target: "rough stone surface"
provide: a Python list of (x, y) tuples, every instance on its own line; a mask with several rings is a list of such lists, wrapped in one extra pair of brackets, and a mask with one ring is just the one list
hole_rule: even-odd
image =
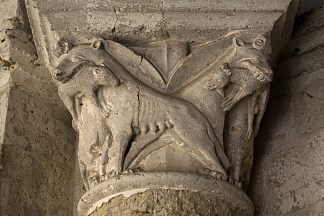
[(120, 195), (111, 199), (108, 203), (104, 203), (103, 205), (90, 215), (95, 216), (146, 216), (150, 215), (159, 216), (167, 215), (172, 216), (183, 216), (194, 215), (207, 216), (212, 215), (235, 216), (241, 216), (246, 215), (246, 212), (235, 209), (235, 207), (229, 205), (225, 202), (214, 197), (211, 197), (203, 193), (187, 191), (183, 191), (163, 189), (152, 189), (126, 198), (124, 195)]
[[(256, 142), (256, 158), (252, 180), (250, 194), (254, 203), (257, 215), (292, 215), (296, 216), (309, 215), (324, 215), (323, 194), (323, 169), (324, 161), (322, 156), (324, 151), (324, 123), (323, 114), (324, 106), (324, 74), (322, 62), (323, 46), (312, 42), (319, 41), (321, 29), (320, 27), (313, 29), (311, 33), (302, 28), (309, 28), (301, 22), (302, 27), (296, 27), (306, 33), (296, 36), (283, 53), (285, 59), (279, 64), (272, 87), (272, 92), (267, 113), (265, 115), (260, 132)], [(306, 15), (310, 17), (317, 16), (324, 11), (320, 9)], [(291, 53), (291, 49), (300, 47), (300, 52)], [(305, 23), (311, 23), (306, 18)]]
[(56, 92), (57, 88), (51, 81), (51, 77), (48, 69), (36, 63), (37, 56), (30, 29), (28, 20), (23, 1), (0, 1), (1, 24), (0, 39), (0, 75), (1, 79), (0, 114), (0, 150), (0, 215), (72, 215), (74, 155), (74, 132), (71, 128), (70, 118), (68, 113), (62, 104)]
[(295, 38), (303, 35), (306, 33), (312, 32), (314, 30), (319, 30), (317, 29), (324, 26), (324, 17), (323, 12), (324, 8), (323, 8), (324, 3), (323, 2), (321, 7), (320, 5), (317, 9), (310, 12), (304, 14), (300, 16), (296, 19), (297, 24), (293, 37)]
[(266, 1), (268, 0), (256, 1), (205, 1), (202, 3), (199, 1), (174, 1), (156, 0), (148, 2), (143, 0), (133, 1), (98, 1), (90, 2), (82, 0), (76, 2), (72, 0), (64, 1), (57, 5), (55, 1), (47, 1), (26, 0), (27, 9), (34, 35), (36, 47), (38, 51), (40, 59), (55, 67), (55, 55), (52, 54), (58, 42), (66, 41), (78, 44), (83, 43), (90, 42), (97, 36), (130, 45), (143, 45), (149, 42), (169, 39), (174, 40), (190, 41), (194, 43), (200, 43), (216, 39), (233, 31), (248, 30), (252, 30), (272, 31), (275, 22), (280, 31), (290, 28), (281, 26), (281, 22), (278, 23), (278, 19), (287, 20), (294, 18), (294, 12), (291, 17), (283, 14), (288, 11), (288, 8), (298, 6), (298, 0)]
[(299, 8), (297, 14), (298, 15), (300, 15), (308, 12), (319, 6), (323, 6), (324, 5), (324, 1), (322, 0), (300, 0)]
[[(179, 206), (175, 209), (180, 214), (181, 209), (187, 212), (186, 207), (189, 203), (189, 208), (196, 206), (198, 212), (198, 206), (214, 205), (213, 209), (217, 211), (222, 211), (225, 205), (230, 212), (236, 211), (242, 215), (248, 216), (252, 216), (254, 211), (252, 203), (245, 193), (245, 192), (233, 185), (223, 180), (206, 176), (187, 173), (171, 172), (143, 172), (139, 173), (133, 173), (121, 175), (110, 179), (97, 185), (91, 190), (90, 190), (82, 197), (78, 207), (81, 216), (90, 214), (97, 209), (99, 210), (104, 203), (110, 203), (116, 196), (120, 195), (134, 199), (142, 201), (140, 206), (136, 201), (134, 207), (139, 208), (142, 206), (149, 208), (156, 205), (158, 209), (160, 205), (170, 206), (173, 198), (175, 206)], [(150, 199), (150, 191), (159, 191), (165, 194), (165, 198), (159, 196), (154, 199)], [(200, 198), (193, 198), (190, 204), (190, 198), (187, 202), (182, 198), (184, 194), (195, 195)], [(171, 215), (172, 209), (166, 209)], [(210, 200), (211, 202), (205, 203), (204, 200)], [(210, 209), (206, 209), (202, 212), (208, 212)], [(187, 204), (181, 205), (183, 201)], [(148, 197), (142, 200), (141, 197)], [(224, 214), (227, 215), (225, 210)]]
[[(286, 1), (269, 8), (263, 5), (260, 8), (251, 3), (246, 7), (240, 4), (228, 5), (218, 2), (207, 10), (206, 5), (198, 8), (195, 2), (185, 5), (162, 1), (145, 4), (138, 2), (127, 4), (112, 2), (89, 5), (82, 1), (77, 5), (66, 0), (66, 9), (56, 10), (49, 7), (46, 2), (34, 1), (27, 1), (27, 8), (39, 56), (48, 67), (53, 67), (52, 74), (57, 83), (60, 97), (72, 116), (72, 123), (79, 136), (78, 155), (81, 174), (85, 189), (90, 193), (99, 184), (106, 182), (109, 178), (140, 169), (144, 171), (161, 171), (161, 167), (155, 164), (162, 164), (163, 171), (204, 173), (212, 177), (227, 179), (236, 186), (247, 191), (253, 159), (253, 140), (259, 129), (259, 125), (265, 110), (269, 94), (269, 84), (272, 80), (273, 74), (270, 64), (270, 32), (273, 28), (279, 39), (286, 40), (297, 6), (296, 1)], [(170, 150), (185, 156), (169, 161), (161, 156)], [(93, 40), (96, 35), (131, 45), (134, 50), (110, 40), (99, 39)], [(197, 45), (196, 50), (189, 50), (189, 42)], [(166, 55), (167, 59), (159, 58), (157, 52)], [(144, 50), (141, 56), (133, 51)], [(172, 62), (168, 60), (168, 56), (176, 59)], [(180, 148), (170, 147), (178, 144)], [(172, 163), (182, 164), (176, 167)], [(258, 9), (251, 13), (252, 8)], [(65, 22), (69, 17), (70, 23)], [(74, 29), (71, 33), (71, 24)]]
[[(216, 1), (208, 0), (155, 0), (151, 1), (137, 0), (86, 1), (82, 0), (52, 1), (48, 0), (0, 0), (0, 205), (0, 215), (77, 215), (76, 206), (86, 189), (80, 176), (86, 177), (96, 187), (99, 183), (96, 174), (80, 172), (76, 158), (75, 133), (72, 128), (70, 115), (58, 96), (57, 89), (52, 80), (48, 66), (56, 66), (60, 49), (67, 42), (75, 44), (90, 43), (101, 37), (120, 43), (112, 54), (122, 66), (142, 82), (153, 88), (158, 86), (155, 81), (170, 80), (174, 68), (187, 72), (202, 70), (214, 57), (213, 53), (224, 53), (230, 42), (225, 42), (199, 53), (205, 42), (228, 37), (234, 32), (238, 37), (237, 44), (253, 45), (253, 40), (260, 33), (271, 32), (273, 67), (280, 50), (290, 37), (292, 23), (297, 7), (297, 1), (285, 0), (241, 0)], [(324, 136), (323, 121), (324, 99), (323, 54), (323, 0), (301, 0), (292, 39), (281, 53), (280, 62), (276, 70), (269, 107), (257, 138), (255, 160), (249, 193), (254, 203), (257, 216), (294, 215), (324, 215), (323, 198)], [(127, 197), (120, 195), (103, 204), (93, 215), (228, 215), (245, 214), (222, 200), (196, 191), (163, 189), (148, 190)], [(172, 92), (166, 87), (156, 90), (169, 95), (179, 105), (179, 98), (189, 101), (202, 112), (211, 123), (220, 145), (225, 145), (225, 153), (230, 156), (236, 149), (248, 152), (243, 158), (246, 164), (252, 164), (253, 140), (247, 141), (249, 114), (248, 104), (253, 100), (251, 95), (232, 108), (230, 103), (210, 103), (200, 99), (212, 95), (206, 91), (202, 94), (200, 82), (193, 82), (192, 86), (195, 91)], [(170, 148), (163, 148), (148, 156), (142, 155), (133, 167), (136, 175), (140, 171), (181, 171), (204, 174), (212, 178), (227, 178), (216, 171), (224, 172), (222, 163), (216, 160), (217, 170), (205, 170), (211, 166), (192, 153), (198, 151), (186, 151), (176, 142), (170, 143), (170, 137), (162, 136), (158, 144), (164, 145), (168, 142)], [(92, 130), (91, 139), (83, 138), (80, 143), (89, 141), (90, 153), (96, 156), (89, 167), (95, 170), (101, 167), (96, 141), (96, 134), (106, 134), (100, 112), (84, 98), (81, 102), (84, 121), (93, 120), (93, 109), (97, 115), (97, 125), (73, 123), (83, 131)], [(215, 100), (220, 102), (222, 94), (229, 95), (232, 89), (222, 89), (229, 82), (242, 83), (240, 79), (224, 79), (224, 75), (241, 71), (234, 61), (229, 61), (227, 65), (219, 63), (216, 68), (224, 74), (211, 77), (201, 76), (203, 81), (210, 81), (207, 86), (217, 88), (213, 91)], [(127, 102), (111, 97), (109, 93), (124, 94), (116, 86), (125, 87), (126, 77), (116, 77), (122, 81), (104, 89), (102, 102), (114, 102), (113, 106), (130, 107)], [(99, 75), (110, 71), (99, 63), (86, 65), (83, 70)], [(234, 169), (229, 172), (229, 181), (239, 186), (238, 173)], [(134, 84), (132, 91), (140, 97), (149, 90)], [(206, 103), (222, 115), (215, 120), (213, 113), (206, 113)], [(195, 53), (201, 58), (193, 57), (195, 64), (181, 61), (191, 53)], [(121, 166), (109, 174), (114, 175), (124, 169), (122, 176), (133, 171)], [(145, 72), (155, 70), (162, 72), (160, 78), (147, 76)], [(234, 139), (241, 148), (228, 148), (228, 141)], [(82, 89), (87, 93), (96, 84), (89, 82)], [(188, 114), (189, 109), (198, 111), (189, 104), (180, 115)], [(187, 137), (195, 137), (203, 134), (193, 130)], [(175, 80), (182, 81), (191, 76), (190, 72)], [(222, 135), (235, 134), (226, 141), (222, 141)], [(174, 131), (181, 134), (189, 134), (183, 128)], [(243, 165), (249, 168), (243, 172), (249, 174), (251, 165)], [(218, 154), (206, 158), (220, 159)], [(240, 161), (232, 155), (231, 162)], [(239, 189), (230, 184), (232, 192)], [(232, 110), (225, 117), (226, 108)], [(155, 98), (161, 98), (158, 93), (153, 93)], [(197, 122), (192, 121), (190, 125), (197, 126)], [(314, 7), (319, 7), (314, 11), (308, 12)], [(163, 103), (171, 104), (166, 98)], [(246, 190), (248, 180), (244, 180)], [(69, 95), (77, 94), (73, 90)], [(198, 114), (200, 120), (205, 118)], [(155, 82), (148, 81), (151, 77)]]

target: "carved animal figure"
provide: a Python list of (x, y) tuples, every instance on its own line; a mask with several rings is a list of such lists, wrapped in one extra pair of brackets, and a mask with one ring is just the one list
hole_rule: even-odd
[[(233, 42), (235, 53), (230, 62), (223, 64), (221, 70), (215, 72), (211, 77), (206, 83), (206, 86), (210, 89), (222, 89), (230, 83), (235, 84), (233, 90), (230, 94), (226, 96), (222, 102), (222, 104), (224, 111), (228, 111), (239, 101), (246, 96), (254, 93), (261, 94), (265, 89), (269, 88), (269, 84), (272, 80), (273, 72), (265, 56), (260, 49), (262, 47), (257, 48), (264, 42), (259, 41), (254, 43), (260, 44), (246, 45), (240, 38), (234, 38)], [(219, 93), (223, 96), (223, 93)]]
[[(99, 108), (99, 104), (95, 93), (100, 86), (109, 85), (116, 86), (120, 84), (119, 80), (107, 67), (97, 66), (90, 62), (80, 64), (74, 68), (70, 75), (71, 76), (61, 76), (62, 72), (60, 69), (55, 69), (53, 72), (53, 77), (58, 81), (58, 92), (60, 97), (65, 105), (68, 109), (72, 116), (75, 122), (76, 120), (77, 122), (79, 110), (77, 104), (74, 103), (76, 94), (79, 97), (85, 96), (91, 100), (93, 104), (97, 105)], [(83, 59), (79, 55), (78, 58), (73, 60), (79, 61)]]
[(221, 69), (215, 73), (213, 73), (211, 77), (205, 84), (207, 88), (211, 90), (216, 89), (219, 94), (224, 98), (225, 97), (224, 93), (224, 89), (229, 83), (230, 79), (231, 71), (228, 67), (228, 64), (222, 64)]
[[(252, 44), (245, 44), (240, 38), (234, 38), (233, 41), (234, 53), (231, 57), (229, 62), (224, 64), (220, 70), (215, 72), (205, 84), (210, 89), (216, 89), (224, 98), (221, 104), (224, 110), (228, 112), (240, 101), (247, 96), (251, 95), (248, 101), (248, 108), (243, 110), (237, 109), (235, 111), (238, 116), (246, 115), (247, 119), (247, 126), (243, 117), (240, 128), (247, 128), (245, 136), (245, 140), (239, 138), (235, 139), (230, 137), (226, 147), (228, 156), (233, 166), (230, 170), (230, 174), (238, 186), (242, 181), (247, 189), (247, 185), (253, 160), (253, 143), (250, 139), (257, 134), (261, 120), (265, 111), (269, 95), (270, 83), (272, 80), (273, 72), (265, 56), (262, 51), (265, 41), (262, 39), (258, 39)], [(224, 88), (231, 84), (233, 89), (224, 96)]]
[[(61, 76), (62, 72), (60, 69), (55, 69), (52, 75), (57, 81), (58, 91), (59, 95), (66, 107), (67, 107), (73, 118), (72, 126), (80, 132), (79, 123), (79, 118), (81, 110), (81, 97), (87, 97), (90, 101), (90, 103), (97, 107), (97, 110), (106, 116), (109, 115), (101, 106), (97, 98), (96, 93), (97, 89), (101, 86), (108, 85), (116, 86), (120, 84), (119, 80), (114, 75), (108, 68), (92, 64), (94, 63), (84, 61), (80, 55), (77, 59), (73, 59), (74, 61), (83, 62), (76, 67), (75, 67), (69, 77)], [(85, 161), (82, 161), (80, 167), (83, 181), (86, 189), (89, 189), (92, 179), (96, 180), (105, 174), (105, 164), (107, 164), (107, 159), (109, 140), (109, 133), (107, 133), (107, 128), (96, 127), (98, 136), (103, 134), (106, 138), (100, 141), (98, 137), (95, 144), (89, 143), (91, 146), (89, 152), (94, 155), (93, 146), (101, 147), (99, 148), (103, 151), (96, 154), (101, 154), (98, 170), (98, 172), (99, 176), (94, 176), (94, 170), (89, 171), (90, 165), (86, 166)], [(96, 123), (99, 123), (97, 118)], [(79, 151), (83, 151), (80, 148)]]
[[(241, 39), (235, 38), (233, 40), (233, 44), (236, 50), (233, 58), (231, 58), (231, 63), (227, 64), (223, 64), (221, 70), (215, 72), (206, 83), (207, 88), (211, 89), (217, 89), (219, 93), (223, 96), (222, 105), (224, 111), (230, 111), (235, 104), (248, 95), (254, 95), (249, 105), (250, 113), (248, 134), (246, 136), (247, 140), (251, 137), (253, 129), (253, 122), (254, 114), (260, 112), (262, 115), (260, 119), (259, 117), (256, 124), (255, 136), (258, 131), (260, 121), (265, 110), (269, 93), (270, 83), (272, 80), (273, 72), (268, 62), (265, 58), (265, 55), (258, 48), (263, 42), (257, 41), (259, 45), (255, 44), (252, 46), (245, 45)], [(234, 88), (228, 95), (224, 96), (224, 88), (231, 83), (234, 84)], [(256, 108), (260, 111), (255, 112)]]
[[(122, 171), (126, 152), (134, 139), (139, 136), (143, 136), (148, 133), (160, 133), (164, 131), (169, 132), (181, 146), (204, 164), (210, 169), (222, 173), (226, 176), (226, 170), (230, 165), (229, 161), (218, 142), (211, 126), (209, 122), (203, 114), (194, 106), (189, 102), (163, 94), (145, 85), (133, 77), (114, 59), (105, 51), (105, 42), (99, 39), (90, 46), (78, 46), (61, 56), (56, 69), (60, 71), (59, 76), (61, 80), (69, 79), (73, 81), (76, 68), (85, 62), (109, 68), (108, 72), (114, 71), (115, 74), (107, 77), (105, 85), (98, 90), (99, 102), (109, 115), (104, 117), (111, 131), (113, 142), (113, 147), (109, 149), (110, 161), (115, 161), (115, 166), (112, 171), (117, 174)], [(116, 85), (116, 77), (120, 81), (120, 85)], [(86, 84), (88, 80), (84, 79), (82, 83)], [(61, 94), (66, 94), (63, 90)]]

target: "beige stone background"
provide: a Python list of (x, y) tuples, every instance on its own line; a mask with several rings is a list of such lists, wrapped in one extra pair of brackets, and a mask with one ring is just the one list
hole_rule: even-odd
[[(16, 0), (0, 0), (0, 215), (73, 215), (79, 198), (83, 192), (80, 182), (76, 157), (76, 137), (71, 125), (71, 117), (57, 95), (57, 89), (51, 80), (49, 71), (40, 60), (42, 51), (36, 52), (24, 1)], [(275, 79), (271, 87), (271, 98), (255, 144), (256, 152), (249, 194), (253, 201), (257, 215), (271, 216), (284, 215), (324, 215), (324, 134), (323, 129), (324, 65), (324, 16), (323, 1), (315, 0), (305, 0), (300, 2), (291, 41), (281, 53), (278, 66), (275, 70)], [(232, 8), (236, 5), (246, 6), (245, 11), (263, 10), (267, 8), (274, 11), (287, 1), (279, 1), (263, 0), (261, 5), (260, 1), (240, 1), (221, 1), (225, 7)], [(194, 39), (206, 40), (215, 37), (208, 30), (211, 25), (227, 28), (225, 20), (223, 23), (206, 23), (203, 39), (199, 36), (203, 33), (192, 31)], [(66, 9), (62, 1), (51, 1), (52, 4), (41, 5), (52, 14)], [(211, 8), (210, 1), (190, 1), (193, 7)], [(171, 35), (174, 28), (181, 28), (185, 32), (183, 36), (188, 36), (186, 28), (179, 20), (169, 27)], [(233, 14), (256, 20), (265, 14), (254, 17), (249, 12)], [(108, 24), (111, 32), (115, 25), (128, 26), (114, 21)], [(172, 11), (178, 1), (165, 1)], [(153, 2), (145, 6), (152, 9), (159, 6)], [(58, 24), (57, 32), (63, 34), (65, 29)], [(191, 14), (187, 11), (180, 16), (185, 18)], [(37, 1), (26, 1), (30, 6)], [(268, 24), (255, 22), (255, 26)], [(77, 0), (70, 7), (77, 7)], [(122, 21), (125, 14), (119, 12)], [(87, 32), (87, 27), (79, 31)], [(118, 2), (127, 4), (127, 0)], [(142, 32), (149, 36), (151, 32)], [(163, 32), (158, 36), (165, 37)], [(191, 25), (190, 30), (196, 27)]]
[(324, 8), (320, 7), (311, 11), (298, 16), (295, 21), (295, 27), (293, 32), (292, 39), (282, 52), (271, 88), (271, 96), (266, 113), (261, 124), (261, 130), (258, 135), (255, 144), (256, 151), (251, 184), (249, 193), (255, 205), (256, 215), (284, 215), (295, 216), (310, 215), (317, 216), (324, 215), (324, 129), (324, 64), (323, 60), (324, 52)]

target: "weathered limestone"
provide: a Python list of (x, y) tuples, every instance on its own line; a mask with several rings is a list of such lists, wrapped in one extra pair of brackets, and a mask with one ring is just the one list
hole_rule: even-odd
[[(82, 197), (83, 201), (79, 206), (79, 212), (95, 211), (89, 215), (186, 215), (191, 215), (195, 214), (202, 215), (253, 215), (253, 207), (252, 203), (245, 193), (228, 182), (214, 178), (207, 178), (200, 175), (196, 175), (188, 173), (159, 172), (157, 173), (138, 173), (135, 175), (124, 175), (120, 177), (114, 177), (96, 186)], [(95, 205), (92, 204), (95, 200)], [(115, 204), (118, 203), (118, 208)], [(102, 206), (96, 209), (94, 208)]]
[[(197, 2), (147, 1), (129, 2), (125, 1), (93, 2), (80, 1), (77, 5), (74, 1), (64, 1), (59, 6), (53, 5), (54, 1), (37, 1), (27, 0), (26, 4), (39, 58), (38, 62), (50, 68), (58, 87), (59, 96), (73, 117), (72, 127), (78, 132), (78, 156), (81, 176), (86, 193), (79, 202), (78, 211), (79, 215), (88, 215), (108, 211), (107, 215), (116, 214), (107, 208), (121, 194), (132, 194), (131, 199), (142, 199), (148, 209), (152, 209), (154, 199), (144, 198), (151, 193), (165, 194), (160, 200), (167, 206), (175, 197), (194, 196), (192, 203), (202, 204), (202, 200), (206, 199), (213, 203), (209, 214), (254, 215), (253, 206), (243, 191), (248, 188), (253, 159), (254, 137), (257, 133), (268, 101), (270, 83), (273, 77), (271, 65), (291, 31), (292, 21), (298, 5), (297, 1), (282, 1), (275, 4), (231, 1), (223, 2), (206, 1), (203, 5)], [(155, 214), (187, 214), (184, 208), (175, 213), (170, 209)], [(178, 199), (181, 206), (186, 204), (184, 199)], [(278, 43), (274, 50), (270, 43)], [(119, 214), (131, 214), (129, 210)]]
[[(322, 9), (306, 15), (304, 24), (295, 30), (294, 38), (282, 52), (283, 47), (289, 39), (298, 3), (290, 0), (278, 1), (238, 1), (234, 0), (222, 1), (143, 0), (79, 1), (26, 0), (28, 19), (22, 1), (1, 1), (0, 13), (4, 21), (0, 27), (0, 79), (0, 215), (77, 215), (77, 206), (80, 215), (254, 215), (254, 208), (251, 201), (245, 193), (248, 189), (254, 153), (254, 137), (261, 127), (256, 146), (257, 158), (248, 193), (253, 200), (256, 215), (322, 215), (322, 143), (322, 67)], [(260, 127), (268, 100), (270, 83), (275, 76), (269, 112)], [(282, 58), (277, 70), (273, 71), (280, 53)], [(75, 146), (75, 137), (72, 126), (78, 134), (78, 146)], [(309, 5), (319, 3), (308, 0)], [(299, 8), (299, 13), (309, 9)], [(78, 162), (74, 159), (78, 151)], [(33, 32), (30, 32), (28, 18)]]
[(76, 2), (72, 0), (62, 1), (59, 5), (54, 1), (48, 0), (44, 1), (26, 0), (29, 17), (34, 34), (36, 47), (40, 58), (44, 61), (56, 61), (53, 51), (62, 39), (76, 44), (89, 43), (99, 37), (113, 39), (126, 45), (144, 47), (147, 42), (165, 40), (176, 40), (187, 41), (192, 45), (203, 43), (215, 39), (233, 31), (250, 30), (260, 30), (264, 32), (269, 32), (275, 29), (276, 33), (280, 38), (275, 39), (276, 47), (281, 46), (281, 33), (287, 30), (288, 36), (292, 25), (289, 20), (293, 21), (298, 4), (297, 0), (270, 1), (266, 0), (258, 1), (202, 1), (174, 1), (156, 0), (148, 2), (144, 0), (134, 1), (97, 1), (91, 2), (80, 0)]
[(0, 35), (0, 132), (0, 215), (72, 215), (73, 192), (70, 187), (73, 183), (74, 153), (74, 132), (71, 127), (69, 114), (57, 95), (57, 89), (51, 82), (51, 77), (46, 67), (38, 65), (35, 61), (37, 57), (26, 12), (22, 1), (1, 1), (0, 6), (1, 21)]
[[(323, 168), (324, 124), (323, 114), (324, 89), (323, 62), (322, 58), (324, 54), (323, 43), (323, 19), (317, 19), (324, 15), (323, 7), (314, 11), (299, 17), (305, 20), (295, 27), (293, 38), (282, 53), (282, 59), (276, 70), (268, 109), (261, 126), (260, 134), (256, 141), (256, 159), (249, 193), (253, 201), (257, 215), (324, 215), (323, 194)], [(311, 22), (315, 18), (316, 22)]]
[[(59, 95), (73, 117), (73, 124), (79, 135), (79, 160), (83, 182), (91, 197), (99, 197), (97, 188), (107, 184), (110, 178), (123, 173), (131, 173), (132, 178), (136, 178), (138, 170), (147, 171), (162, 171), (159, 166), (146, 168), (147, 164), (165, 163), (164, 171), (189, 172), (226, 180), (229, 172), (229, 181), (240, 187), (247, 189), (253, 157), (253, 138), (256, 134), (267, 103), (270, 82), (273, 75), (269, 62), (267, 39), (263, 36), (242, 40), (236, 34), (202, 45), (176, 65), (169, 80), (164, 81), (159, 72), (144, 57), (136, 64), (139, 56), (130, 50), (112, 41), (97, 40), (90, 44), (84, 44), (75, 46), (65, 43), (61, 50), (63, 52), (53, 73), (54, 78), (58, 81)], [(158, 156), (152, 158), (152, 153), (164, 151), (171, 148), (183, 157), (173, 161), (183, 166), (169, 168), (167, 161)], [(232, 131), (226, 132), (225, 141), (217, 129), (223, 132), (225, 112), (234, 113), (243, 117), (230, 127)], [(84, 196), (79, 203), (79, 214), (84, 215), (92, 213), (96, 201)], [(160, 179), (159, 187), (173, 188), (168, 178)], [(247, 101), (246, 105), (232, 112), (232, 108), (243, 99)], [(218, 50), (225, 47), (224, 53), (210, 55), (210, 50)], [(219, 199), (224, 201), (226, 194), (231, 194), (230, 190), (222, 193)], [(197, 67), (197, 60), (203, 57), (207, 62), (200, 61), (201, 67)], [(150, 155), (148, 163), (141, 162)], [(131, 184), (132, 190), (137, 190), (136, 185)], [(253, 214), (253, 208), (248, 211), (247, 215)], [(186, 68), (193, 68), (185, 74)], [(185, 163), (188, 158), (192, 163)], [(233, 200), (242, 199), (234, 196)], [(202, 99), (200, 94), (206, 94)], [(235, 118), (229, 123), (235, 123)], [(191, 181), (197, 181), (192, 176)], [(196, 191), (190, 187), (186, 189)], [(227, 203), (234, 202), (227, 199)], [(215, 127), (216, 135), (211, 122)]]

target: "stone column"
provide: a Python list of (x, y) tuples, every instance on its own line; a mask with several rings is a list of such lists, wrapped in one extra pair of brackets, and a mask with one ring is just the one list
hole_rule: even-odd
[[(319, 8), (298, 17), (299, 22), (295, 27), (292, 39), (282, 52), (280, 62), (277, 68), (272, 90), (272, 96), (269, 102), (269, 107), (262, 123), (263, 127), (256, 141), (256, 156), (254, 170), (251, 183), (250, 192), (255, 208), (256, 213), (262, 215), (324, 215), (323, 186), (324, 159), (322, 156), (324, 152), (324, 121), (323, 117), (324, 113), (323, 104), (324, 92), (323, 88), (324, 72), (324, 63), (322, 59), (324, 52), (324, 7)], [(269, 136), (272, 139), (264, 139)]]
[(71, 1), (27, 0), (26, 5), (40, 63), (48, 67), (58, 87), (58, 93), (72, 116), (72, 125), (79, 135), (78, 155), (81, 177), (86, 192), (78, 203), (78, 215), (254, 215), (253, 203), (245, 193), (248, 188), (253, 159), (253, 143), (266, 107), (273, 74), (272, 70), (281, 47), (289, 37), (298, 2), (289, 0), (273, 3), (269, 1), (175, 1), (115, 1), (103, 2)]

